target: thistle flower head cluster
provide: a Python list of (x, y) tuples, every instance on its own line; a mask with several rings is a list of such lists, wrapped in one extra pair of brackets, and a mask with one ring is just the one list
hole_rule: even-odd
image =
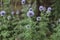
[(42, 6), (39, 6), (39, 10), (42, 11), (46, 11), (46, 13), (51, 13), (52, 8), (50, 7), (49, 6), (46, 10), (46, 7)]

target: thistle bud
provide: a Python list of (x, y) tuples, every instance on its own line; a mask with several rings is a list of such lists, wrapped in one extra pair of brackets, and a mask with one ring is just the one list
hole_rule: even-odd
[(43, 6), (40, 6), (39, 9), (41, 11), (45, 11), (47, 9)]
[(3, 10), (3, 11), (0, 12), (0, 15), (3, 16), (7, 13)]
[(41, 17), (37, 17), (36, 20), (39, 21), (41, 20)]
[(29, 17), (33, 17), (34, 15), (34, 13), (31, 7), (27, 13), (28, 18)]

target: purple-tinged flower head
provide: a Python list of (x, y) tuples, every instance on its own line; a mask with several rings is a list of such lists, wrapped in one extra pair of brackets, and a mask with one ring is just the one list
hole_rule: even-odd
[(43, 6), (40, 6), (39, 9), (41, 11), (45, 11), (47, 9)]
[(34, 13), (31, 7), (27, 13), (28, 18), (29, 17), (33, 17), (34, 15)]
[(51, 11), (53, 9), (50, 7), (48, 7), (47, 11)]
[(22, 5), (25, 4), (26, 0), (21, 0), (21, 3)]
[(0, 12), (0, 15), (3, 16), (7, 13), (3, 10), (3, 11)]
[(28, 17), (33, 17), (34, 16), (34, 12), (32, 11), (28, 11), (27, 14)]
[(36, 20), (39, 21), (41, 20), (41, 17), (37, 17)]
[(51, 13), (52, 8), (50, 7), (48, 7), (46, 13)]

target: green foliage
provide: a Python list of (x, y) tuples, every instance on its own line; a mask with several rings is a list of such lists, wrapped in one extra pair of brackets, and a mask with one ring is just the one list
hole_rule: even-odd
[[(13, 16), (10, 14), (8, 14), (9, 13), (11, 13), (10, 5), (8, 4), (10, 4), (10, 0), (3, 0), (4, 4), (4, 7), (3, 7), (6, 12), (7, 10), (7, 14), (7, 15), (3, 16), (0, 16), (0, 40), (60, 40), (60, 23), (59, 22), (57, 23), (59, 17), (60, 19), (60, 13), (59, 15), (60, 11), (60, 7), (59, 9), (60, 5), (59, 6), (60, 1), (58, 0), (56, 0), (56, 3), (50, 6), (54, 6), (54, 8), (55, 12), (53, 12), (53, 16), (54, 14), (57, 20), (53, 20), (55, 21), (55, 25), (56, 26), (52, 25), (53, 30), (51, 31), (53, 31), (52, 34), (50, 32), (48, 27), (52, 27), (47, 24), (51, 22), (52, 21), (48, 21), (50, 20), (49, 17), (51, 14), (49, 13), (47, 14), (43, 12), (41, 12), (41, 19), (38, 23), (38, 21), (36, 21), (36, 16), (32, 17), (33, 18), (28, 18), (26, 15), (26, 14), (29, 9), (29, 7), (26, 7), (29, 5), (23, 5), (22, 8), (23, 8), (22, 11), (23, 11), (21, 16), (24, 18), (21, 18), (21, 17), (17, 15), (13, 15)], [(36, 12), (36, 0), (32, 6), (34, 12)], [(8, 20), (7, 17), (10, 16), (12, 17)], [(47, 35), (48, 33), (48, 37)], [(53, 23), (51, 23), (51, 24), (52, 24)], [(49, 37), (49, 35), (50, 35), (50, 36)]]

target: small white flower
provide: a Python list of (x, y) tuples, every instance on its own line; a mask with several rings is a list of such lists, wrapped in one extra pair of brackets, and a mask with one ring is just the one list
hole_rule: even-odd
[(13, 16), (15, 12), (13, 11), (11, 13)]
[(27, 28), (25, 29), (30, 29), (31, 26), (29, 25), (24, 26)]
[(51, 11), (53, 9), (50, 7), (48, 7), (47, 11)]
[(31, 7), (29, 10), (29, 11), (33, 11)]
[(37, 17), (36, 20), (39, 21), (41, 20), (41, 17)]
[(16, 14), (19, 14), (19, 10), (18, 11), (17, 9)]
[(22, 5), (25, 4), (26, 0), (21, 0), (21, 3)]
[(3, 11), (0, 12), (0, 15), (3, 16), (7, 13), (3, 10)]
[(32, 11), (28, 11), (27, 14), (28, 17), (33, 17), (34, 16), (34, 12)]
[(10, 20), (11, 18), (11, 16), (8, 16), (7, 19)]
[(46, 11), (46, 8), (44, 7), (43, 11)]
[(41, 11), (45, 11), (47, 9), (43, 6), (40, 6), (39, 9)]

